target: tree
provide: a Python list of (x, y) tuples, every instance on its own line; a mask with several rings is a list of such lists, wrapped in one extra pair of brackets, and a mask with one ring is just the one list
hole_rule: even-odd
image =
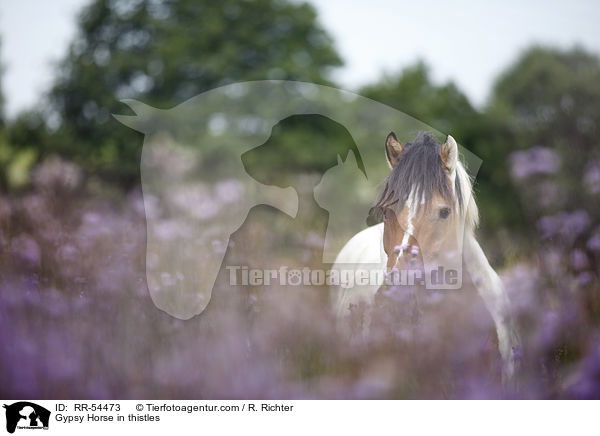
[[(590, 186), (586, 177), (588, 171), (600, 172), (600, 149), (599, 144), (600, 122), (600, 59), (580, 48), (561, 50), (539, 47), (534, 47), (524, 53), (500, 78), (494, 87), (491, 111), (495, 111), (498, 117), (505, 118), (514, 138), (516, 147), (522, 149), (540, 147), (556, 153), (560, 160), (560, 165), (556, 165), (555, 171), (558, 194), (553, 206), (557, 208), (573, 208), (585, 203), (591, 207), (596, 203), (600, 187)], [(538, 164), (543, 156), (538, 154)], [(598, 166), (597, 170), (593, 168), (594, 163)]]
[(389, 105), (398, 109), (430, 125), (440, 131), (451, 133), (462, 141), (463, 127), (477, 117), (477, 111), (472, 107), (467, 98), (452, 82), (439, 86), (433, 84), (430, 78), (428, 67), (422, 62), (418, 62), (414, 65), (403, 69), (399, 74), (386, 76), (379, 82), (364, 87), (360, 90), (360, 94)]
[(589, 267), (598, 275), (600, 270), (597, 242), (600, 231), (600, 151), (598, 135), (600, 128), (600, 59), (578, 47), (567, 50), (539, 47), (533, 47), (523, 53), (495, 84), (490, 105), (487, 111), (490, 116), (503, 122), (516, 150), (507, 157), (512, 169), (512, 183), (525, 212), (525, 224), (529, 231), (526, 240), (538, 245), (541, 237), (556, 245), (554, 249), (565, 255), (564, 265), (581, 274), (581, 283), (589, 283)]
[(237, 1), (233, 0), (145, 0), (126, 2), (96, 0), (80, 14), (79, 33), (59, 69), (59, 77), (50, 94), (50, 100), (55, 112), (51, 118), (60, 120), (61, 129), (74, 139), (63, 151), (90, 168), (106, 170), (111, 174), (128, 178), (136, 174), (141, 141), (139, 136), (111, 118), (110, 113), (128, 113), (128, 109), (118, 101), (124, 98), (134, 98), (162, 108), (170, 107), (211, 88), (237, 81), (273, 78), (327, 83), (328, 69), (341, 65), (341, 60), (333, 48), (331, 39), (317, 23), (315, 10), (310, 5), (278, 0)]

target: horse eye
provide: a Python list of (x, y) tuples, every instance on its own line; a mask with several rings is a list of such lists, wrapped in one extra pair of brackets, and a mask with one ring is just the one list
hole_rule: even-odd
[(447, 219), (450, 214), (451, 211), (450, 208), (446, 207), (439, 209), (439, 215), (440, 219)]

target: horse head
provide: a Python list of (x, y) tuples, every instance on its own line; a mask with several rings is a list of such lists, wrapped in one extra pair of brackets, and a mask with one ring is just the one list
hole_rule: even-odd
[(432, 135), (421, 132), (413, 141), (404, 145), (392, 131), (386, 138), (385, 153), (391, 171), (375, 204), (383, 216), (384, 226), (383, 245), (388, 258), (387, 265), (388, 271), (400, 271), (417, 268), (424, 270), (424, 279), (432, 279), (431, 271), (442, 274), (440, 283), (428, 282), (428, 287), (458, 288), (462, 285), (461, 262), (462, 243), (465, 229), (470, 232), (477, 223), (477, 211), (472, 195), (471, 181), (459, 160), (458, 145), (450, 135), (443, 144), (438, 144)]

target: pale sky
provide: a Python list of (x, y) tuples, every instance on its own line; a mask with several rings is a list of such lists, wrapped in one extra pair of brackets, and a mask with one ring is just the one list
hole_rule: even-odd
[[(375, 81), (386, 72), (392, 73), (421, 59), (430, 65), (434, 79), (438, 82), (453, 80), (475, 105), (484, 104), (491, 85), (499, 73), (513, 62), (520, 50), (534, 43), (566, 47), (578, 44), (600, 55), (600, 1), (590, 0), (555, 1), (549, 0), (487, 2), (472, 0), (453, 1), (333, 0), (310, 0), (319, 12), (319, 19), (335, 40), (337, 49), (346, 63), (333, 77), (346, 89), (355, 90), (364, 84)], [(0, 33), (2, 37), (1, 59), (4, 67), (3, 88), (7, 102), (6, 109), (9, 117), (36, 104), (52, 82), (54, 63), (62, 57), (75, 33), (75, 18), (78, 12), (90, 0), (1, 0), (0, 5)]]

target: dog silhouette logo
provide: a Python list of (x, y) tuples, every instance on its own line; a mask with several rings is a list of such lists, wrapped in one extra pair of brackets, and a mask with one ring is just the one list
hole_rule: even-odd
[(50, 416), (51, 412), (45, 408), (34, 403), (22, 401), (7, 405), (2, 405), (6, 410), (6, 428), (9, 433), (14, 433), (16, 429), (48, 429)]

